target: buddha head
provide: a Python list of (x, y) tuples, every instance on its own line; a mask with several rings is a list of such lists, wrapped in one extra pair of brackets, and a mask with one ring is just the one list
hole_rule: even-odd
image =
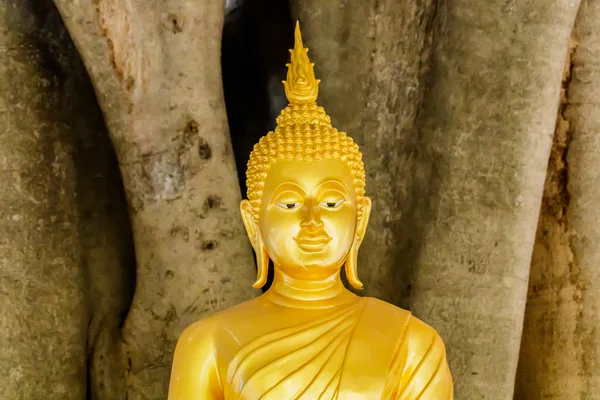
[(365, 171), (358, 145), (346, 134), (332, 127), (330, 118), (316, 102), (319, 82), (314, 75), (314, 66), (309, 59), (297, 24), (295, 32), (295, 41), (284, 87), (289, 104), (278, 117), (276, 129), (260, 139), (251, 152), (247, 172), (248, 199), (241, 202), (241, 211), (245, 227), (257, 256), (258, 278), (252, 287), (259, 288), (266, 284), (269, 259), (286, 275), (299, 280), (324, 280), (338, 273), (344, 264), (349, 283), (356, 288), (363, 288), (357, 274), (357, 254), (366, 230), (372, 202), (365, 194)]

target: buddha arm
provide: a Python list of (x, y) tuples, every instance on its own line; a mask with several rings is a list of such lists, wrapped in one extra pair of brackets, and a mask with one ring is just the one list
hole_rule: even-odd
[(217, 367), (215, 347), (211, 330), (199, 322), (187, 328), (178, 340), (175, 352), (171, 376), (168, 400), (194, 400), (198, 399), (215, 400), (223, 400), (223, 392), (220, 381)]
[(411, 318), (404, 339), (400, 344), (391, 371), (395, 376), (395, 393), (388, 398), (396, 400), (453, 400), (453, 383), (446, 357), (445, 347), (440, 337), (434, 329), (415, 318)]

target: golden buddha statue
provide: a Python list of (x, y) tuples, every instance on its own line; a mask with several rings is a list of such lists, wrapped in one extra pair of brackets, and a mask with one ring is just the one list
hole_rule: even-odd
[(365, 173), (361, 153), (351, 138), (332, 127), (329, 116), (316, 104), (318, 84), (297, 24), (285, 88), (289, 104), (277, 119), (277, 128), (261, 139), (251, 153), (247, 171), (248, 199), (241, 202), (241, 213), (250, 240), (257, 254), (258, 278), (253, 286), (260, 289), (266, 282), (270, 258), (274, 264), (274, 282), (262, 296), (198, 321), (186, 329), (179, 339), (174, 358), (169, 395), (170, 400), (222, 399), (226, 400), (357, 399), (396, 399), (447, 400), (453, 398), (453, 387), (442, 340), (432, 328), (415, 318), (408, 312), (377, 299), (360, 297), (347, 290), (341, 282), (340, 271), (343, 264), (350, 284), (356, 288), (363, 287), (357, 275), (357, 253), (366, 230), (372, 202), (365, 195)]

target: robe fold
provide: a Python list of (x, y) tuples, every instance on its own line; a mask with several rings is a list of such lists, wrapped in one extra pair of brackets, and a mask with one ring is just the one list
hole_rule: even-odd
[(355, 303), (308, 322), (265, 334), (243, 345), (228, 365), (227, 374), (223, 387), (225, 400), (298, 400), (302, 399), (337, 400), (372, 399), (401, 400), (453, 400), (452, 384), (442, 341), (433, 329), (411, 316), (409, 312), (373, 298), (363, 298)]

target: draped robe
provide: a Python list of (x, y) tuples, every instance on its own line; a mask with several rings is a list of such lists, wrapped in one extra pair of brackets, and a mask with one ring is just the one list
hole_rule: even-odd
[(294, 400), (299, 399), (339, 400), (366, 399), (405, 400), (415, 399), (428, 400), (453, 400), (452, 381), (446, 360), (445, 349), (440, 337), (433, 329), (412, 316), (409, 312), (373, 298), (363, 298), (356, 302), (305, 323), (268, 333), (258, 337), (242, 346), (229, 363), (223, 386), (224, 400)]

